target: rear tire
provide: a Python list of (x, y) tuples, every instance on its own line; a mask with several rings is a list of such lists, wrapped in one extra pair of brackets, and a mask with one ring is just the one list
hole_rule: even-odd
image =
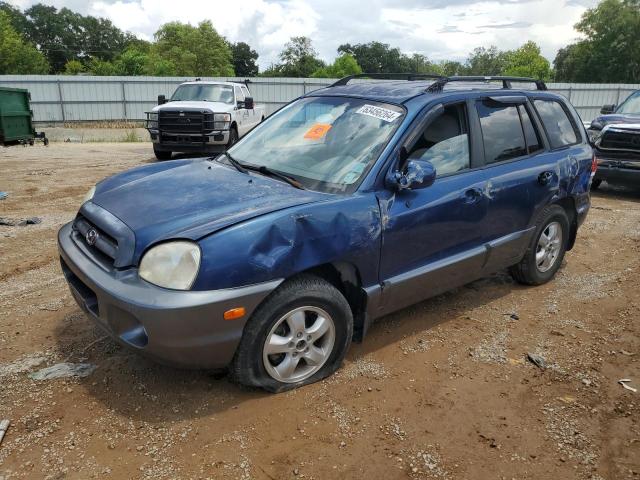
[(591, 185), (591, 190), (597, 190), (601, 186), (602, 180), (600, 179), (593, 179)]
[(157, 160), (170, 160), (172, 156), (172, 152), (170, 151), (166, 151), (158, 150), (154, 145), (154, 154)]
[(520, 283), (528, 285), (541, 285), (551, 280), (561, 266), (566, 250), (569, 238), (570, 224), (566, 211), (560, 205), (550, 205), (543, 210), (536, 221), (536, 229), (525, 254), (521, 261), (510, 268), (510, 272), (514, 279)]
[[(244, 385), (260, 387), (271, 392), (281, 392), (318, 381), (334, 373), (342, 363), (351, 343), (353, 332), (353, 317), (348, 302), (338, 289), (319, 277), (304, 274), (285, 282), (260, 305), (246, 324), (242, 338), (230, 367), (231, 380)], [(290, 364), (294, 365), (289, 369), (285, 368)]]

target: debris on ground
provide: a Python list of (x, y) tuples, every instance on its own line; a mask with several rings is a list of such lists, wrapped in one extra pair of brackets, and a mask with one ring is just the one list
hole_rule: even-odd
[(8, 192), (0, 191), (0, 200), (2, 200), (8, 197)]
[(0, 365), (0, 377), (14, 374), (23, 373), (31, 370), (34, 368), (39, 366), (45, 362), (47, 358), (41, 353), (36, 353), (34, 354), (26, 355), (8, 364)]
[(0, 225), (5, 226), (15, 226), (16, 222), (12, 220), (7, 218), (1, 217), (0, 218)]
[(76, 377), (86, 377), (92, 374), (97, 366), (89, 363), (60, 363), (49, 367), (47, 367), (29, 375), (29, 377), (35, 380), (47, 380), (59, 378)]
[(631, 379), (621, 379), (617, 382), (621, 385), (626, 389), (635, 393), (637, 393), (638, 390), (635, 388), (628, 385), (626, 384), (632, 381)]
[(40, 224), (42, 221), (42, 219), (38, 217), (31, 217), (23, 220), (18, 223), (18, 226), (23, 226)]
[(1, 444), (5, 434), (8, 429), (10, 425), (10, 421), (6, 419), (0, 421), (0, 444)]
[(527, 353), (527, 359), (536, 366), (541, 369), (546, 369), (546, 360), (540, 355), (531, 353)]

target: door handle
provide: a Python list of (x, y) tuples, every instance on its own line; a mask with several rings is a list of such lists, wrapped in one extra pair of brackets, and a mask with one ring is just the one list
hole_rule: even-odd
[(477, 188), (473, 188), (466, 190), (463, 196), (466, 204), (472, 204), (476, 203), (482, 198), (483, 194), (482, 190), (481, 190)]
[(553, 178), (554, 173), (550, 171), (546, 171), (541, 173), (538, 177), (538, 183), (543, 186), (545, 186), (549, 184)]

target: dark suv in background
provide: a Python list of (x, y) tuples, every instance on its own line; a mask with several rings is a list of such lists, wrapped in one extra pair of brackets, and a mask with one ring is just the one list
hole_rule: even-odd
[(595, 167), (591, 148), (577, 113), (564, 97), (547, 92), (544, 82), (508, 77), (444, 77), (404, 74), (402, 80), (380, 81), (379, 75), (352, 76), (298, 98), (262, 122), (225, 153), (213, 158), (178, 160), (139, 167), (101, 181), (87, 196), (75, 220), (61, 228), (58, 238), (63, 272), (78, 303), (104, 330), (126, 346), (164, 362), (198, 368), (229, 367), (232, 377), (240, 383), (280, 391), (323, 379), (339, 367), (353, 339), (362, 341), (372, 320), (507, 267), (518, 282), (536, 286), (553, 279), (590, 208), (589, 187)]
[(588, 130), (589, 135), (594, 144), (598, 165), (598, 169), (591, 188), (597, 189), (603, 181), (613, 184), (618, 184), (630, 186), (640, 186), (640, 90), (631, 94), (621, 105), (604, 105), (601, 110), (602, 115), (593, 120)]

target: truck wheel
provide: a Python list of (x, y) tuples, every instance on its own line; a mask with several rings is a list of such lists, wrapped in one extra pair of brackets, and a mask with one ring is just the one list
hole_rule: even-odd
[(227, 143), (226, 148), (229, 148), (235, 144), (238, 140), (238, 133), (236, 127), (231, 127), (229, 137), (229, 139)]
[(172, 151), (162, 151), (155, 148), (155, 145), (154, 147), (154, 153), (157, 160), (167, 160), (171, 159), (172, 155)]
[(514, 279), (520, 283), (531, 285), (541, 285), (552, 279), (560, 267), (564, 257), (569, 237), (569, 221), (566, 211), (560, 205), (550, 205), (543, 210), (536, 223), (537, 227), (525, 254), (522, 260), (511, 268), (510, 272)]
[(231, 379), (244, 385), (260, 387), (272, 392), (280, 392), (318, 381), (330, 375), (339, 368), (350, 345), (353, 332), (353, 317), (348, 302), (337, 288), (320, 278), (312, 275), (301, 275), (282, 284), (255, 312), (245, 326), (244, 332), (230, 369)]
[(591, 185), (591, 190), (596, 190), (601, 186), (602, 180), (600, 179), (593, 179)]

